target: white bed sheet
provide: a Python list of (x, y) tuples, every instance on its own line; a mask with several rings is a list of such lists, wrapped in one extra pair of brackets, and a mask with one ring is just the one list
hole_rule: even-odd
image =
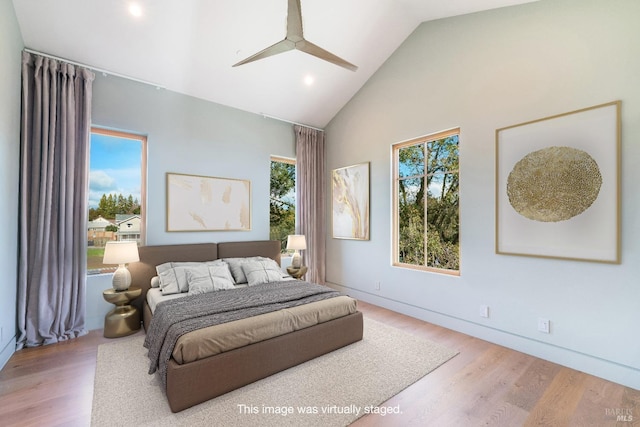
[(153, 314), (158, 303), (169, 300), (183, 297), (188, 295), (188, 293), (179, 293), (167, 295), (162, 294), (161, 288), (151, 288), (147, 293), (146, 299), (150, 308)]

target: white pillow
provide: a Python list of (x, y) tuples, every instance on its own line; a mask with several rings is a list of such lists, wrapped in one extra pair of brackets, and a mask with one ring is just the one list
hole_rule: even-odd
[(164, 295), (179, 293), (188, 291), (188, 281), (186, 275), (186, 271), (191, 268), (199, 267), (200, 266), (219, 265), (226, 264), (221, 260), (213, 260), (215, 261), (197, 262), (168, 262), (157, 266), (156, 270), (158, 274), (160, 282), (160, 289)]
[(259, 256), (253, 257), (225, 258), (222, 260), (227, 263), (232, 274), (234, 278), (236, 284), (243, 284), (248, 282), (247, 278), (243, 270), (243, 263), (249, 262), (262, 261), (268, 263), (273, 267), (281, 271), (280, 267), (276, 261), (270, 258), (263, 257)]
[(282, 274), (280, 275), (285, 275), (287, 274), (283, 272), (281, 267), (278, 263), (278, 262), (270, 258), (264, 257), (258, 257), (260, 261), (263, 261), (270, 265), (271, 268), (277, 270)]
[(151, 288), (158, 288), (160, 285), (160, 281), (158, 276), (155, 276), (151, 278), (150, 284)]
[(163, 294), (168, 295), (183, 292), (181, 289), (188, 288), (188, 285), (186, 275), (186, 269), (190, 267), (178, 267), (174, 268), (169, 268), (159, 273), (160, 284), (160, 288)]
[(279, 266), (275, 263), (276, 265), (267, 261), (248, 261), (242, 264), (242, 268), (247, 280), (249, 286), (259, 285), (265, 283), (280, 281), (282, 280), (283, 274)]
[(228, 289), (234, 289), (233, 279), (227, 265), (204, 266), (196, 267), (187, 270), (186, 276), (187, 275), (189, 290), (188, 291), (189, 295), (211, 292)]
[(156, 266), (156, 270), (158, 274), (162, 273), (162, 272), (172, 268), (178, 267), (191, 266), (210, 265), (224, 264), (225, 262), (221, 259), (214, 260), (202, 262), (167, 262)]
[(238, 257), (236, 258), (225, 258), (223, 259), (228, 265), (235, 282), (237, 284), (247, 283), (247, 279), (242, 269), (242, 264), (251, 260), (257, 260), (257, 257)]

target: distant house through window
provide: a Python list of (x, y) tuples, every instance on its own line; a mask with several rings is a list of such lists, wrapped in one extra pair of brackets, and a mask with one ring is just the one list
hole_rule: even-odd
[(87, 253), (87, 274), (95, 274), (113, 271), (118, 266), (102, 265), (105, 244), (109, 241), (137, 241), (139, 245), (144, 244), (144, 235), (146, 171), (146, 137), (138, 134), (109, 130), (94, 127), (91, 131), (89, 189), (88, 207), (89, 211)]
[(291, 159), (279, 157), (271, 157), (270, 172), (270, 240), (280, 240), (283, 253), (286, 248), (287, 236), (291, 234), (295, 234), (296, 216), (296, 164), (295, 159)]

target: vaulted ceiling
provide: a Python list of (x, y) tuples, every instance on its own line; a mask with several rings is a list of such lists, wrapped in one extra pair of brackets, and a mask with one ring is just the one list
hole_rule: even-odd
[[(529, 0), (301, 0), (302, 20), (305, 38), (358, 67), (354, 72), (295, 49), (237, 67), (232, 65), (283, 39), (286, 33), (288, 0), (94, 0), (13, 0), (24, 41), (27, 48), (157, 84), (167, 89), (247, 111), (323, 128), (421, 22), (533, 1)], [(134, 3), (139, 6), (139, 17), (132, 14), (129, 7)]]

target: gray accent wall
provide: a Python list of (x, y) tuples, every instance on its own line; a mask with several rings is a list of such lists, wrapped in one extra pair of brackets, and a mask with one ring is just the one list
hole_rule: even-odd
[[(269, 237), (270, 155), (295, 158), (295, 141), (292, 125), (181, 94), (120, 78), (98, 74), (94, 83), (92, 121), (94, 125), (147, 135), (147, 194), (146, 243), (150, 245), (186, 243), (261, 240)], [(166, 176), (168, 172), (251, 180), (251, 207), (252, 231), (210, 232), (166, 232)], [(87, 325), (89, 329), (103, 328), (103, 315), (113, 307), (102, 300), (102, 291), (111, 286), (111, 275), (89, 276), (87, 286)]]
[(0, 168), (2, 175), (0, 182), (0, 269), (3, 273), (0, 285), (0, 368), (4, 366), (15, 350), (17, 324), (16, 318), (17, 262), (18, 211), (18, 190), (19, 184), (20, 136), (21, 52), (24, 46), (12, 2), (0, 0)]
[[(352, 241), (327, 238), (327, 280), (360, 299), (630, 386), (640, 389), (640, 341), (636, 340), (640, 316), (640, 194), (637, 187), (640, 180), (640, 25), (640, 2), (633, 0), (556, 0), (539, 2), (423, 23), (327, 126), (327, 170), (367, 161), (371, 162), (371, 241)], [(495, 254), (495, 130), (500, 128), (616, 100), (622, 100), (622, 264), (616, 265)], [(391, 144), (455, 127), (460, 127), (461, 231), (461, 275), (457, 277), (392, 267), (391, 234)], [(551, 334), (537, 332), (537, 318), (551, 320)], [(479, 316), (480, 305), (491, 307), (488, 320)]]

